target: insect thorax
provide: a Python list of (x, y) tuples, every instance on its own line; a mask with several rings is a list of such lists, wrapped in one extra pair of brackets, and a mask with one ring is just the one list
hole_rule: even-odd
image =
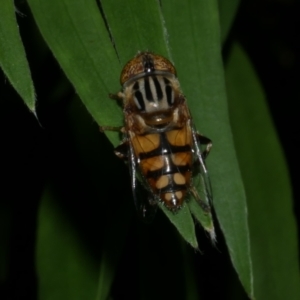
[(136, 113), (144, 115), (148, 115), (153, 118), (157, 116), (158, 122), (161, 122), (164, 117), (169, 119), (171, 112), (175, 107), (179, 92), (178, 82), (176, 78), (172, 74), (160, 75), (151, 74), (150, 76), (144, 76), (133, 81), (124, 88), (125, 100), (125, 107), (130, 106)]

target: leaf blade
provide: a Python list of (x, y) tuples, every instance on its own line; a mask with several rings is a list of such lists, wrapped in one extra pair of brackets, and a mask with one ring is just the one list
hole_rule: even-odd
[(81, 241), (76, 230), (65, 216), (61, 212), (56, 204), (59, 196), (55, 194), (49, 185), (43, 193), (38, 217), (38, 225), (36, 251), (36, 257), (37, 269), (39, 276), (39, 287), (38, 294), (40, 299), (94, 299), (97, 285), (97, 268)]
[[(103, 10), (107, 21), (120, 59), (121, 65), (125, 64), (127, 60), (131, 59), (139, 51), (144, 51), (148, 50), (167, 57), (169, 56), (166, 40), (166, 34), (163, 26), (160, 9), (158, 1), (154, 1), (150, 2), (146, 0), (139, 1), (135, 0), (129, 2), (119, 1), (117, 5), (111, 5), (111, 1), (107, 0), (101, 1), (103, 6)], [(124, 22), (123, 20), (125, 16), (131, 16)]]
[(14, 2), (12, 1), (4, 1), (1, 6), (0, 17), (0, 66), (14, 88), (22, 98), (25, 103), (31, 111), (35, 114), (35, 93), (30, 71), (26, 55), (18, 29), (17, 19), (16, 21)]
[[(115, 80), (119, 75), (119, 65), (117, 57), (104, 23), (98, 10), (96, 2), (82, 0), (74, 2), (69, 0), (48, 2), (46, 1), (30, 0), (28, 2), (35, 19), (43, 36), (68, 78), (75, 88), (81, 99), (95, 120), (100, 124), (106, 125), (112, 123), (120, 126), (121, 120), (121, 111), (114, 102), (108, 98), (108, 94), (116, 88)], [(115, 145), (119, 142), (116, 134), (109, 134), (110, 138)]]
[(248, 200), (251, 246), (253, 261), (254, 283), (255, 294), (258, 299), (270, 298), (275, 299), (298, 299), (300, 295), (300, 279), (298, 267), (296, 227), (293, 212), (291, 190), (284, 158), (265, 100), (265, 96), (250, 61), (240, 45), (235, 43), (232, 48), (226, 69), (226, 74), (229, 99), (229, 107), (235, 143), (243, 177)]
[[(212, 181), (214, 200), (214, 207), (227, 243), (232, 262), (244, 287), (249, 295), (253, 296), (252, 272), (250, 252), (249, 232), (247, 221), (247, 207), (244, 189), (235, 152), (229, 120), (221, 54), (221, 39), (219, 29), (219, 13), (216, 1), (205, 2), (191, 1), (184, 2), (178, 1), (165, 1), (162, 8), (170, 38), (170, 46), (177, 67), (179, 79), (183, 88), (197, 128), (215, 142), (210, 156), (207, 162)], [(171, 13), (174, 5), (176, 11), (181, 11), (181, 18)], [(183, 47), (188, 50), (188, 54), (182, 51)]]
[(231, 27), (240, 2), (239, 0), (220, 0), (218, 1), (220, 18), (221, 40), (223, 44), (224, 43), (229, 33)]

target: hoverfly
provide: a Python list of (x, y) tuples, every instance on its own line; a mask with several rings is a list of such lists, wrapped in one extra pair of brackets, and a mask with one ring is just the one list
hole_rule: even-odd
[[(125, 123), (123, 127), (102, 126), (100, 130), (118, 130), (124, 133), (124, 141), (114, 150), (117, 156), (127, 160), (130, 168), (132, 186), (135, 202), (139, 212), (145, 217), (155, 211), (158, 202), (162, 203), (165, 207), (174, 212), (180, 209), (189, 196), (193, 196), (205, 212), (209, 212), (212, 198), (210, 184), (204, 160), (209, 153), (212, 145), (211, 140), (197, 133), (194, 127), (190, 113), (184, 96), (181, 92), (174, 65), (164, 57), (148, 52), (139, 53), (125, 65), (121, 73), (120, 82), (122, 86), (122, 91), (115, 95), (110, 95), (111, 98), (122, 101)], [(200, 183), (201, 197), (195, 187), (196, 177)], [(201, 152), (199, 145), (206, 146)], [(144, 195), (138, 195), (145, 191)]]

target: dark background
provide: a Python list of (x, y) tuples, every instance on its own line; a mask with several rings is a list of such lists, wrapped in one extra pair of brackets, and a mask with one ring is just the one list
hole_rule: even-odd
[[(35, 299), (37, 286), (34, 252), (37, 207), (46, 179), (57, 173), (58, 167), (69, 172), (62, 175), (72, 179), (73, 166), (72, 161), (73, 154), (72, 143), (66, 138), (67, 126), (65, 122), (68, 104), (73, 99), (75, 93), (38, 33), (25, 2), (20, 2), (19, 9), (25, 16), (19, 15), (18, 19), (39, 101), (37, 109), (42, 128), (37, 122), (10, 85), (2, 72), (0, 78), (0, 94), (1, 108), (0, 112), (1, 150), (1, 168), (2, 176), (1, 188), (9, 201), (3, 211), (3, 218), (12, 219), (11, 225), (9, 229), (8, 278), (0, 287), (0, 299)], [(265, 91), (268, 103), (288, 165), (293, 189), (295, 213), (298, 221), (298, 233), (299, 231), (299, 192), (298, 176), (300, 146), (299, 117), (299, 74), (300, 64), (299, 25), (299, 1), (244, 0), (241, 4), (225, 47), (224, 58), (226, 62), (226, 52), (233, 40), (238, 40), (247, 52), (257, 72)], [(201, 293), (222, 300), (227, 283), (221, 279), (226, 277), (229, 269), (235, 279), (240, 300), (246, 298), (229, 263), (229, 259), (225, 261), (209, 255), (211, 245), (204, 245), (205, 259), (196, 257), (197, 273), (201, 283)], [(138, 292), (131, 289), (125, 271), (132, 267), (132, 262), (136, 253), (134, 250), (135, 224), (131, 229), (113, 288), (113, 296), (117, 299), (122, 299), (126, 295), (130, 295), (131, 299), (137, 297)], [(61, 100), (56, 103), (52, 102), (54, 86), (63, 85), (60, 96)], [(108, 150), (113, 150), (104, 137), (98, 137)], [(201, 275), (202, 268), (211, 270), (211, 274)], [(120, 190), (128, 190), (128, 182), (124, 182)], [(220, 242), (220, 251), (226, 253), (225, 245)], [(126, 175), (127, 170), (121, 168)]]

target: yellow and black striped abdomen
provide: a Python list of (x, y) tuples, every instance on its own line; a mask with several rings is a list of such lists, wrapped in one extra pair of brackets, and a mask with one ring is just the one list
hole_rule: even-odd
[(184, 200), (191, 181), (192, 159), (192, 136), (189, 126), (183, 128), (155, 134), (137, 135), (131, 137), (131, 141), (136, 157), (137, 157), (140, 170), (152, 191), (170, 210), (176, 210), (180, 208)]

